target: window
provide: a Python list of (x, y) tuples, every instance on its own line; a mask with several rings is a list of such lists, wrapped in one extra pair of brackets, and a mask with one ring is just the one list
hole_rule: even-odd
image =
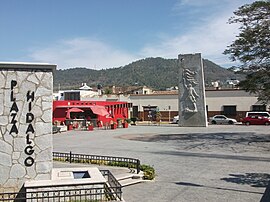
[(65, 92), (64, 95), (64, 100), (80, 100), (80, 92)]
[(266, 111), (266, 105), (252, 105), (252, 111)]
[(236, 106), (223, 106), (223, 114), (227, 116), (234, 116), (238, 113), (236, 113), (237, 111), (236, 110)]
[(216, 118), (214, 119), (226, 119), (225, 116), (219, 115), (214, 117)]

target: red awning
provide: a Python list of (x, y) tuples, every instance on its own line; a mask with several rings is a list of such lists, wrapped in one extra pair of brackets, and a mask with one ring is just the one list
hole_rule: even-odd
[(71, 112), (83, 112), (83, 110), (75, 107), (71, 108), (66, 111), (70, 113)]
[(103, 116), (109, 115), (109, 113), (104, 106), (95, 105), (91, 105), (89, 106), (93, 113), (98, 115)]
[(78, 108), (74, 107), (69, 109), (65, 112), (67, 112), (66, 117), (66, 118), (70, 119), (70, 113), (73, 112), (82, 112), (84, 111)]

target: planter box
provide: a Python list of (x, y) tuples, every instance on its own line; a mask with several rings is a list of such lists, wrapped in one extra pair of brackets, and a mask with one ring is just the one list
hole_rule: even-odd
[(93, 131), (94, 127), (93, 125), (89, 125), (88, 127), (88, 131)]
[(117, 124), (111, 124), (111, 129), (116, 129), (117, 128)]
[(124, 122), (126, 123), (122, 123), (123, 128), (128, 128), (128, 123)]
[(73, 125), (71, 124), (69, 125), (68, 126), (68, 130), (73, 130)]

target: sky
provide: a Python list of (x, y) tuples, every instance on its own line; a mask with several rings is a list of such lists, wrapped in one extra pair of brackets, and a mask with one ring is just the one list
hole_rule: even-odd
[(84, 67), (98, 70), (123, 66), (140, 59), (151, 57), (161, 57), (170, 59), (177, 58), (179, 54), (202, 53), (202, 57), (211, 61), (223, 67), (229, 67), (237, 64), (230, 61), (227, 55), (222, 54), (226, 47), (232, 43), (239, 31), (239, 25), (226, 23), (236, 9), (242, 5), (255, 2), (251, 0), (24, 0), (0, 0), (0, 62), (33, 62), (57, 64), (57, 69), (64, 69), (78, 67)]

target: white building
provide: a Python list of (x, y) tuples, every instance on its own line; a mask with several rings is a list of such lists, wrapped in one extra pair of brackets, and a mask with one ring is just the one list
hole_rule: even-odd
[(91, 87), (87, 86), (87, 84), (86, 83), (82, 83), (82, 86), (77, 90), (59, 90), (58, 93), (54, 93), (54, 100), (79, 100), (83, 99), (88, 100), (98, 95), (98, 93), (97, 91), (93, 91)]
[[(60, 100), (82, 100), (111, 101), (124, 101), (132, 104), (131, 117), (136, 117), (143, 121), (148, 121), (149, 110), (153, 113), (160, 111), (163, 121), (172, 121), (174, 116), (178, 115), (178, 90), (162, 91), (152, 91), (151, 89), (144, 86), (134, 90), (130, 95), (117, 94), (107, 95), (101, 95), (96, 91), (92, 91), (92, 89), (85, 84), (78, 90), (60, 91), (56, 96)], [(223, 114), (229, 117), (239, 120), (244, 117), (247, 111), (269, 111), (269, 105), (264, 105), (258, 101), (256, 96), (242, 90), (230, 88), (231, 89), (224, 89), (214, 88), (211, 90), (206, 90), (206, 103), (207, 115), (210, 117), (219, 114)]]
[[(247, 111), (269, 111), (269, 105), (264, 105), (258, 101), (256, 96), (248, 93), (243, 90), (234, 89), (230, 89), (226, 90), (225, 89), (221, 90), (206, 90), (206, 106), (208, 118), (217, 114), (223, 114), (229, 117), (238, 119), (239, 121), (241, 117), (244, 117)], [(140, 120), (144, 121), (148, 120), (148, 116), (149, 110), (153, 111), (157, 110), (161, 112), (162, 116), (162, 120), (167, 121), (172, 120), (173, 116), (178, 115), (178, 91), (164, 91), (163, 93), (159, 92), (158, 94), (134, 94), (130, 95), (130, 101), (133, 105), (132, 113), (134, 117), (138, 117)]]

